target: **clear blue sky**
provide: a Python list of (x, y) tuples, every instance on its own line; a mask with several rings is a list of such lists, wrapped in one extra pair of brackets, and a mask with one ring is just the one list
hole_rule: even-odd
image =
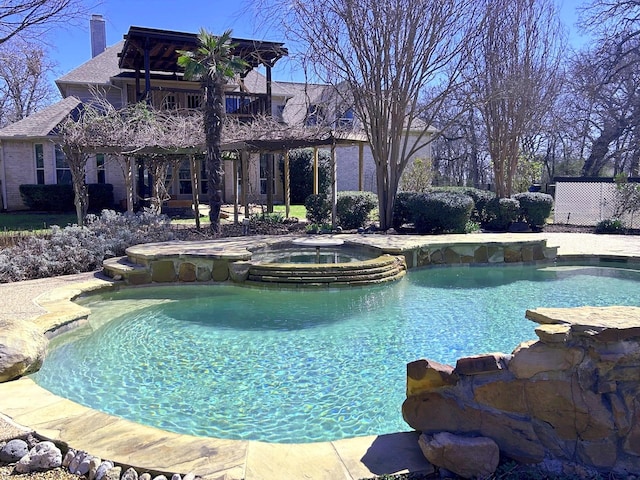
[[(99, 4), (91, 13), (102, 14), (106, 21), (107, 45), (112, 45), (122, 39), (131, 25), (197, 33), (202, 26), (215, 34), (219, 34), (228, 29), (232, 29), (235, 37), (277, 41), (284, 41), (284, 34), (272, 29), (268, 31), (257, 24), (251, 0), (101, 0)], [(90, 59), (89, 17), (81, 26), (67, 29), (59, 28), (51, 33), (51, 54), (58, 67), (56, 78)], [(563, 21), (572, 31), (572, 39), (575, 47), (582, 43), (576, 34), (575, 25), (577, 18), (575, 11), (577, 5), (584, 4), (585, 0), (557, 0)], [(294, 72), (292, 63), (281, 60), (274, 71), (274, 80), (304, 80), (299, 72)]]

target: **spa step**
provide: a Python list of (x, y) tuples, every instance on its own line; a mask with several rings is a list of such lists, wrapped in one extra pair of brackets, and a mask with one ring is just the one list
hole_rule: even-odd
[(289, 268), (288, 264), (274, 264), (254, 265), (250, 268), (246, 284), (251, 285), (294, 287), (294, 286), (315, 287), (335, 287), (353, 285), (365, 285), (397, 280), (403, 276), (406, 270), (406, 265), (403, 257), (397, 257), (386, 255), (372, 260), (351, 263), (310, 265), (292, 264)]
[(134, 276), (148, 275), (147, 269), (146, 267), (132, 262), (125, 256), (121, 257), (115, 257), (107, 259), (103, 261), (103, 273), (107, 276), (116, 280), (129, 279)]

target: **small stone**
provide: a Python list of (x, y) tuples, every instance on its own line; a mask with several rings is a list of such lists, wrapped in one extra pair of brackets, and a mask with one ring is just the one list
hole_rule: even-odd
[(166, 476), (164, 475), (159, 475), (155, 477), (154, 476), (153, 480), (168, 480)]
[(194, 473), (193, 472), (189, 472), (181, 479), (184, 480), (195, 480), (196, 478)]
[(131, 467), (124, 472), (124, 473), (121, 478), (121, 480), (139, 480), (137, 471)]
[(112, 461), (107, 460), (102, 462), (98, 468), (97, 468), (95, 476), (95, 480), (104, 480), (104, 478), (109, 470), (114, 467), (114, 465)]
[(147, 472), (144, 472), (139, 476), (139, 480), (152, 480), (151, 474)]
[(62, 465), (63, 467), (68, 468), (75, 456), (77, 452), (73, 449), (69, 449), (63, 458)]
[(87, 455), (87, 453), (79, 450), (69, 464), (68, 468), (71, 474), (78, 474), (77, 470), (80, 463), (84, 460)]
[(98, 457), (92, 456), (89, 463), (88, 480), (95, 480), (97, 472), (97, 471), (102, 462), (102, 460)]
[(79, 464), (77, 468), (75, 473), (82, 476), (87, 475), (90, 469), (90, 463), (93, 457), (91, 455), (87, 454), (82, 460)]
[(52, 443), (54, 442), (46, 441), (38, 444), (33, 448), (17, 463), (15, 468), (18, 473), (28, 473), (34, 471), (44, 471), (60, 467), (62, 464), (62, 452)]
[(104, 476), (104, 480), (120, 480), (121, 476), (122, 468), (119, 466), (115, 466), (106, 471), (106, 472)]
[(171, 480), (182, 480), (182, 478), (180, 474), (176, 473), (174, 473), (171, 478)]
[(19, 439), (15, 439), (9, 441), (0, 451), (0, 462), (11, 463), (17, 462), (23, 457), (28, 454), (29, 450), (27, 443), (23, 440)]

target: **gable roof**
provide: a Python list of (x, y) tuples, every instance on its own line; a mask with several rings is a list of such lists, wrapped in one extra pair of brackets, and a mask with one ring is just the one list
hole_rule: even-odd
[(64, 99), (48, 107), (12, 124), (0, 129), (0, 139), (17, 139), (25, 137), (45, 137), (51, 135), (56, 126), (68, 115), (81, 104), (80, 100), (72, 96)]
[(118, 54), (122, 49), (125, 41), (120, 41), (106, 49), (100, 54), (84, 63), (56, 80), (57, 85), (70, 83), (77, 84), (85, 84), (104, 85), (109, 84), (111, 78), (121, 73), (121, 70), (118, 65)]

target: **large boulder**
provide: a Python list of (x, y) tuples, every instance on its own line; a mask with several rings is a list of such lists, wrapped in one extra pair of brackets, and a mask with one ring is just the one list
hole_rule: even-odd
[(36, 371), (41, 367), (47, 351), (48, 339), (33, 322), (22, 320), (16, 320), (0, 319), (0, 382), (6, 382)]
[(497, 444), (489, 438), (483, 437), (465, 437), (444, 432), (433, 435), (421, 434), (419, 441), (420, 448), (429, 462), (439, 467), (444, 468), (464, 478), (485, 478), (494, 473), (499, 463), (499, 449)]

